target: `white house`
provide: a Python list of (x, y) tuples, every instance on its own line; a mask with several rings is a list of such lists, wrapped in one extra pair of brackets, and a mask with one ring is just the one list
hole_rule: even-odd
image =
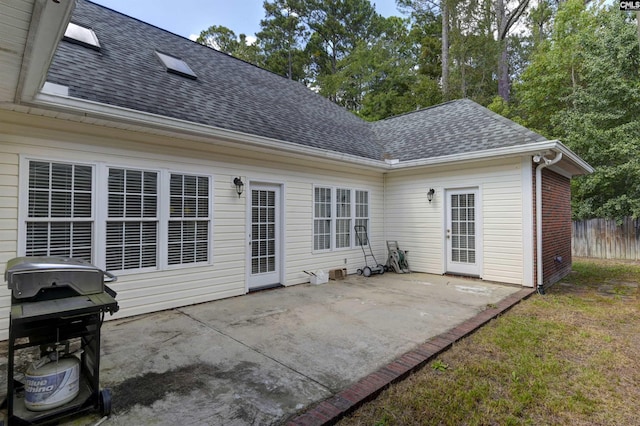
[[(481, 279), (533, 287), (556, 281), (571, 269), (570, 177), (591, 172), (592, 168), (559, 141), (551, 141), (468, 100), (458, 100), (373, 123), (366, 122), (301, 85), (207, 47), (87, 1), (13, 0), (0, 5), (0, 271), (12, 257), (28, 255), (57, 255), (83, 258), (117, 275), (116, 289), (122, 317), (245, 294), (253, 289), (309, 282), (304, 270), (346, 267), (351, 274), (364, 265), (363, 253), (354, 235), (354, 225), (365, 225), (377, 260), (386, 261), (386, 240), (395, 240), (409, 253), (412, 271), (473, 276)], [(6, 338), (11, 295), (6, 287), (0, 291), (0, 338)]]

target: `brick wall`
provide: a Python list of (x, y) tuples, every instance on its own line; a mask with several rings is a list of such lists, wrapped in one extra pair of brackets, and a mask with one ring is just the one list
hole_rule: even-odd
[[(570, 192), (570, 180), (546, 168), (542, 172), (542, 243), (543, 281), (544, 285), (553, 284), (569, 273), (571, 269), (572, 260), (571, 255), (571, 244), (572, 230)], [(534, 272), (537, 270), (536, 242), (534, 237)], [(534, 164), (534, 216), (535, 218), (535, 168), (538, 164)], [(535, 234), (535, 220), (534, 222), (534, 236)]]

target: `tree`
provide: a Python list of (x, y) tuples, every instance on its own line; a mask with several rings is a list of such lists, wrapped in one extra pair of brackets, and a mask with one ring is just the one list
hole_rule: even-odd
[(551, 19), (557, 4), (554, 0), (540, 0), (536, 6), (532, 7), (527, 15), (527, 23), (531, 33), (531, 43), (534, 48), (542, 43), (550, 37), (551, 33)]
[(309, 29), (311, 35), (306, 47), (306, 51), (310, 60), (309, 76), (318, 86), (320, 93), (332, 100), (344, 104), (350, 101), (341, 102), (338, 96), (336, 85), (336, 79), (331, 76), (337, 73), (339, 69), (338, 63), (350, 53), (359, 43), (368, 42), (375, 33), (376, 29), (376, 20), (379, 16), (369, 0), (301, 0), (300, 5), (300, 18)]
[(500, 51), (498, 63), (498, 95), (508, 102), (510, 98), (511, 80), (510, 82), (508, 35), (511, 30), (521, 17), (529, 5), (529, 0), (517, 0), (513, 7), (509, 8), (505, 0), (495, 0), (495, 10), (497, 35), (497, 39), (500, 45)]
[(519, 99), (518, 110), (526, 123), (551, 138), (559, 138), (595, 168), (595, 173), (572, 180), (573, 217), (577, 219), (600, 217), (620, 219), (626, 216), (640, 217), (640, 162), (637, 155), (640, 150), (640, 121), (637, 116), (640, 106), (640, 48), (636, 39), (636, 27), (631, 17), (612, 7), (586, 7), (582, 0), (568, 0), (560, 6), (555, 18), (550, 39), (541, 43), (517, 87), (516, 94)]
[(431, 105), (440, 101), (441, 97), (437, 81), (425, 73), (426, 69), (415, 66), (417, 58), (412, 36), (416, 35), (408, 29), (406, 20), (396, 17), (389, 18), (379, 18), (380, 35), (370, 42), (358, 44), (354, 50), (340, 62), (338, 72), (331, 77), (335, 79), (336, 89), (340, 99), (353, 102), (345, 106), (368, 120), (376, 120), (403, 113)]
[(600, 217), (619, 219), (628, 216), (640, 218), (640, 121), (637, 116), (640, 109), (640, 47), (637, 41), (636, 27), (631, 16), (620, 13), (617, 7), (596, 10), (597, 25), (595, 32), (580, 34), (579, 39), (584, 47), (581, 80), (570, 96), (570, 107), (560, 112), (555, 119), (564, 132), (564, 141), (595, 168), (595, 173), (575, 180), (572, 187), (574, 215), (577, 219)]
[(440, 16), (440, 64), (441, 68), (440, 75), (440, 81), (442, 94), (445, 101), (450, 99), (449, 81), (450, 73), (450, 61), (449, 57), (450, 45), (450, 41), (449, 37), (450, 31), (450, 10), (455, 0), (395, 0), (400, 10), (411, 15), (414, 27), (428, 21), (430, 17), (436, 16)]
[(484, 105), (488, 104), (497, 92), (496, 74), (498, 51), (498, 46), (494, 37), (494, 26), (491, 2), (487, 0), (473, 0), (466, 3), (458, 3), (450, 10), (451, 16), (451, 27), (450, 31), (451, 43), (450, 51), (451, 57), (450, 91), (454, 97), (470, 98)]
[(251, 63), (259, 65), (262, 61), (262, 57), (260, 53), (260, 49), (255, 45), (248, 42), (246, 34), (240, 34), (240, 36), (236, 36), (235, 32), (228, 28), (223, 26), (214, 26), (202, 31), (196, 41), (197, 42), (233, 56)]
[(302, 47), (306, 33), (299, 16), (300, 4), (293, 0), (276, 0), (272, 2), (266, 1), (262, 4), (265, 10), (265, 18), (260, 22), (261, 30), (257, 35), (258, 41), (265, 58), (264, 66), (271, 71), (298, 81), (304, 81), (306, 77), (305, 68), (308, 61)]
[(583, 40), (586, 34), (593, 34), (598, 26), (593, 12), (587, 10), (581, 0), (569, 0), (561, 5), (555, 17), (551, 37), (541, 42), (536, 49), (529, 64), (515, 85), (518, 115), (523, 119), (526, 126), (552, 139), (562, 137), (563, 129), (550, 118), (571, 107), (571, 95), (581, 85), (584, 51)]

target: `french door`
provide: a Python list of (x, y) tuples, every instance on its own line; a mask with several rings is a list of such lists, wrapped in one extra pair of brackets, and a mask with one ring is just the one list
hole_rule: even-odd
[(280, 214), (280, 186), (274, 185), (260, 185), (252, 184), (250, 191), (250, 196), (249, 239), (250, 250), (248, 288), (249, 290), (272, 286), (280, 283), (280, 257), (281, 253), (280, 230), (281, 223)]
[(478, 218), (479, 212), (479, 192), (477, 188), (471, 189), (447, 190), (446, 225), (446, 237), (445, 241), (446, 251), (446, 268), (448, 273), (479, 276), (481, 271), (479, 247), (480, 226), (481, 222)]

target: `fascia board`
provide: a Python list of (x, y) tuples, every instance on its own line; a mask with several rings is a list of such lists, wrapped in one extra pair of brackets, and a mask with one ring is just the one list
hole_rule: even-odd
[(33, 99), (43, 86), (57, 47), (70, 20), (76, 1), (66, 1), (56, 2), (48, 0), (36, 0), (33, 7), (27, 41), (23, 57), (15, 99), (17, 103), (29, 102)]
[(330, 161), (344, 162), (359, 167), (391, 172), (391, 171), (485, 160), (514, 156), (529, 155), (552, 150), (559, 151), (585, 174), (593, 172), (593, 168), (564, 145), (558, 140), (545, 141), (515, 146), (408, 161), (395, 161), (374, 160), (274, 139), (168, 117), (71, 97), (52, 93), (40, 93), (34, 98), (33, 105), (49, 109), (53, 109), (85, 117), (131, 124), (145, 128), (152, 128), (157, 130), (208, 139), (214, 138), (220, 141), (225, 141), (230, 145), (242, 144), (264, 150), (276, 150), (291, 157), (302, 158), (314, 157)]
[(52, 109), (85, 117), (125, 123), (143, 128), (151, 128), (184, 136), (189, 135), (209, 140), (213, 138), (229, 145), (243, 144), (257, 149), (275, 151), (297, 158), (306, 158), (313, 157), (331, 161), (344, 162), (363, 168), (385, 170), (389, 167), (384, 161), (369, 159), (319, 148), (310, 147), (294, 143), (217, 127), (195, 123), (184, 120), (134, 110), (71, 97), (57, 95), (50, 93), (39, 93), (31, 104), (50, 110)]
[(557, 140), (551, 141), (556, 143), (558, 147), (558, 151), (562, 152), (564, 157), (565, 157), (574, 163), (579, 168), (583, 170), (584, 174), (590, 174), (594, 172), (594, 168), (567, 147), (561, 142)]
[(532, 155), (541, 152), (553, 150), (561, 152), (579, 168), (586, 174), (593, 172), (593, 168), (587, 163), (570, 150), (558, 140), (551, 140), (522, 145), (499, 148), (488, 150), (454, 154), (445, 156), (401, 162), (394, 164), (391, 168), (395, 170), (399, 170), (432, 166), (437, 166), (492, 159), (502, 158), (511, 156)]

